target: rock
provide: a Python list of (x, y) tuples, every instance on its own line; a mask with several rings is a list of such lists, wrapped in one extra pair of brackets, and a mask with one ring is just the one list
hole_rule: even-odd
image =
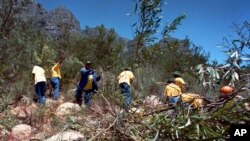
[(39, 140), (40, 141), (45, 140), (46, 136), (46, 132), (42, 132), (35, 134), (32, 138), (31, 136), (31, 140)]
[(236, 95), (235, 98), (236, 98), (235, 101), (241, 101), (247, 98), (244, 98), (244, 97), (240, 95)]
[(244, 102), (245, 109), (248, 111), (250, 111), (250, 102), (246, 102), (245, 104)]
[(50, 107), (51, 106), (57, 103), (57, 101), (49, 98), (47, 98), (46, 101), (46, 105)]
[(65, 34), (65, 29), (67, 29), (67, 32), (70, 33), (76, 33), (80, 31), (80, 25), (79, 21), (75, 18), (71, 11), (70, 11), (64, 7), (59, 7), (57, 8), (52, 10), (46, 14), (45, 14), (41, 17), (40, 18), (39, 23), (43, 23), (39, 25), (41, 26), (40, 27), (45, 30), (48, 35), (52, 37), (59, 38)]
[(149, 95), (151, 96), (147, 96), (143, 102), (145, 105), (149, 105), (151, 107), (156, 107), (163, 104), (160, 100), (160, 98), (154, 95)]
[(64, 131), (66, 132), (61, 132), (45, 140), (46, 141), (59, 141), (57, 140), (64, 141), (80, 141), (78, 140), (84, 141), (86, 140), (84, 136), (84, 134), (83, 136), (80, 132), (72, 131)]
[(144, 112), (144, 109), (140, 108), (141, 107), (137, 108), (134, 107), (129, 110), (130, 113), (141, 114)]
[(6, 138), (7, 140), (7, 138), (10, 133), (6, 128), (7, 127), (5, 127), (1, 125), (0, 126), (0, 138), (2, 139)]
[(69, 115), (73, 113), (81, 110), (81, 107), (77, 104), (72, 103), (68, 102), (64, 103), (58, 106), (57, 110), (56, 108), (56, 113), (54, 113), (58, 116), (60, 116)]
[(58, 101), (60, 104), (64, 103), (65, 99), (65, 97), (61, 95), (60, 94)]
[(50, 98), (47, 98), (46, 101), (46, 105), (48, 106), (52, 106), (58, 104), (60, 104), (64, 103), (65, 98), (63, 97), (65, 96), (59, 96), (59, 99), (58, 100), (54, 100)]
[(12, 114), (17, 117), (20, 118), (26, 118), (32, 115), (37, 109), (38, 108), (36, 104), (32, 103), (32, 104), (28, 106), (29, 105), (24, 105), (16, 107), (13, 109), (11, 109), (11, 114)]
[(21, 125), (17, 125), (13, 127), (11, 132), (10, 137), (13, 141), (20, 141), (18, 140), (23, 141), (29, 141), (32, 131), (32, 130), (31, 126), (24, 124), (19, 124)]

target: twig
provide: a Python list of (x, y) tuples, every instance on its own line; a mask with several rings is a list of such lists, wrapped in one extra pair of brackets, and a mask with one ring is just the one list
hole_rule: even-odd
[(107, 99), (102, 95), (104, 94), (100, 94), (104, 100), (105, 100), (108, 105), (110, 109), (110, 113), (111, 111), (112, 115), (115, 115), (115, 113), (114, 113), (112, 108), (110, 104)]
[(115, 124), (118, 119), (118, 114), (117, 116), (112, 124), (107, 128), (97, 133), (94, 137), (89, 140), (90, 141), (94, 140), (96, 138), (101, 134), (105, 132), (111, 128), (111, 127), (115, 125)]
[(131, 140), (135, 141), (131, 136), (121, 132), (119, 129), (115, 128), (113, 129), (117, 130), (115, 131), (127, 138), (127, 140)]
[(104, 117), (104, 114), (103, 114), (101, 109), (100, 108), (96, 103), (95, 105), (99, 111), (99, 113), (101, 113)]
[(143, 115), (144, 116), (148, 116), (156, 113), (160, 113), (168, 110), (176, 108), (174, 107), (176, 106), (173, 106), (163, 109), (151, 112)]

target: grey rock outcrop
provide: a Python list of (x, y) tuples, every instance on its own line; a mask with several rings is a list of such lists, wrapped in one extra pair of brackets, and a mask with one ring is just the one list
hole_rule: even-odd
[(80, 32), (80, 25), (79, 21), (75, 18), (71, 11), (70, 11), (64, 7), (59, 7), (54, 9), (50, 11), (48, 11), (42, 7), (42, 5), (31, 0), (17, 0), (14, 4), (13, 9), (16, 9), (14, 10), (13, 10), (15, 14), (13, 16), (15, 19), (16, 25), (21, 24), (32, 25), (36, 30), (41, 31), (48, 35), (50, 37), (59, 38), (65, 34), (71, 33), (75, 33)]

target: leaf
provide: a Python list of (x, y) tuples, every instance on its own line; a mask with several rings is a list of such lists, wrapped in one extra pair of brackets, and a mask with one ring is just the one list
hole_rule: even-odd
[(230, 72), (230, 70), (228, 70), (223, 76), (224, 79)]
[(239, 58), (244, 61), (250, 61), (250, 58), (243, 57)]
[(152, 138), (152, 141), (156, 141), (159, 135), (159, 130), (157, 130), (157, 132), (154, 138), (153, 140)]
[(234, 76), (236, 80), (239, 80), (239, 76), (237, 72), (234, 72)]
[(239, 56), (237, 51), (233, 52), (230, 56), (230, 58), (235, 58), (233, 57), (238, 58), (238, 56)]
[(199, 139), (200, 133), (200, 129), (199, 124), (196, 124), (197, 134), (197, 139)]
[(164, 27), (162, 34), (163, 36), (167, 36), (165, 35), (168, 34), (178, 28), (176, 27), (181, 24), (181, 23), (186, 17), (187, 16), (183, 14), (181, 15), (180, 15), (169, 24)]
[(189, 117), (187, 123), (183, 126), (178, 127), (178, 129), (182, 129), (187, 127), (187, 126), (191, 125), (191, 121)]
[(136, 3), (134, 11), (135, 14), (137, 11), (138, 4)]
[(241, 69), (237, 62), (235, 61), (233, 62), (234, 66), (235, 66), (239, 69)]
[(226, 68), (230, 66), (230, 64), (227, 64), (225, 65), (219, 68), (223, 69), (221, 68)]
[(200, 64), (196, 66), (196, 69), (200, 69), (202, 66), (202, 64)]
[(136, 23), (135, 23), (131, 26), (133, 27), (138, 24)]

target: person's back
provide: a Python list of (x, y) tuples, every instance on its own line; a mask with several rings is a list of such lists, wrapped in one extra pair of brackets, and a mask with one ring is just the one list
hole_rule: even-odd
[(167, 99), (168, 99), (169, 105), (176, 105), (180, 98), (181, 93), (182, 95), (181, 91), (181, 88), (177, 85), (174, 83), (174, 79), (170, 78), (172, 79), (169, 79), (167, 83), (168, 83), (165, 88), (164, 93)]
[(177, 96), (181, 95), (181, 90), (179, 86), (173, 83), (171, 83), (167, 85), (165, 89), (165, 96), (170, 97)]
[(134, 77), (134, 76), (132, 72), (128, 70), (124, 70), (126, 71), (121, 72), (118, 77), (118, 83), (120, 84), (125, 82), (126, 83), (129, 85), (131, 85), (132, 81), (133, 83)]
[(51, 77), (57, 77), (61, 79), (60, 65), (60, 63), (56, 63), (51, 69)]
[(80, 74), (81, 72), (81, 77), (80, 81), (79, 86), (84, 89), (84, 88), (87, 84), (89, 80), (89, 76), (93, 70), (92, 70), (89, 68), (83, 67), (82, 69), (81, 67)]
[(37, 84), (39, 82), (46, 81), (45, 72), (45, 71), (42, 67), (38, 66), (34, 66), (32, 72), (35, 76), (34, 80), (35, 78), (35, 84)]
[(182, 102), (185, 104), (186, 103), (192, 107), (195, 108), (199, 108), (203, 106), (203, 100), (200, 95), (191, 93), (184, 93), (186, 94), (182, 94)]

